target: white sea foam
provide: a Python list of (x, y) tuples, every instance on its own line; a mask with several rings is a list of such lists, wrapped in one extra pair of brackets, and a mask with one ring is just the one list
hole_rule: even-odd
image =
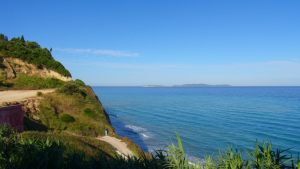
[(149, 138), (149, 136), (147, 134), (143, 133), (140, 134), (145, 138)]
[(146, 129), (138, 126), (130, 125), (125, 125), (125, 127), (130, 129), (133, 130), (133, 131), (138, 133), (148, 131)]
[(131, 125), (125, 125), (126, 128), (130, 129), (135, 132), (141, 136), (142, 136), (143, 139), (147, 139), (151, 137), (151, 133), (147, 131), (148, 130), (142, 127)]

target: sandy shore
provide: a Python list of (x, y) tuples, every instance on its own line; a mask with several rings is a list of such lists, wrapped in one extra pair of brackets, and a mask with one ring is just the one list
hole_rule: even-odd
[(133, 155), (132, 151), (128, 148), (126, 143), (122, 141), (121, 140), (114, 137), (108, 136), (104, 136), (102, 137), (98, 137), (99, 140), (104, 141), (110, 144), (115, 148), (116, 148), (118, 154), (119, 154), (126, 158), (129, 156), (133, 156)]

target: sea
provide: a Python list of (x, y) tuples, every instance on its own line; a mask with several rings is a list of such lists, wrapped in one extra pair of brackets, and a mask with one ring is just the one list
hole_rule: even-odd
[(92, 87), (109, 115), (113, 126), (119, 135), (129, 137), (144, 150), (151, 152), (158, 150), (166, 149), (170, 144), (176, 144), (176, 137), (177, 133), (181, 137), (185, 151), (189, 158), (203, 158), (208, 155), (217, 156), (221, 151), (230, 147), (234, 149), (239, 149), (243, 151), (249, 151), (254, 148), (255, 143), (271, 142), (274, 148), (286, 149), (291, 148), (290, 152), (296, 156), (300, 151), (300, 87)]

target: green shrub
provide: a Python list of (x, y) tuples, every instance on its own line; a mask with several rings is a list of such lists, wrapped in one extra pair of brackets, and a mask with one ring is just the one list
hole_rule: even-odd
[(277, 149), (273, 149), (271, 143), (265, 143), (261, 144), (257, 143), (255, 147), (257, 147), (252, 152), (248, 153), (248, 157), (247, 157), (241, 153), (243, 151), (236, 150), (234, 151), (230, 148), (226, 151), (220, 153), (218, 157), (214, 160), (211, 156), (205, 157), (205, 164), (191, 164), (187, 162), (186, 157), (182, 145), (181, 140), (179, 136), (177, 136), (178, 146), (173, 144), (167, 148), (167, 153), (166, 158), (168, 159), (166, 163), (167, 168), (178, 169), (176, 168), (189, 169), (203, 168), (208, 169), (299, 169), (299, 163), (294, 163), (292, 156), (288, 152), (289, 149), (283, 150)]
[(182, 169), (187, 168), (187, 169), (191, 167), (186, 158), (186, 156), (183, 147), (181, 139), (177, 133), (177, 143), (178, 145), (173, 144), (169, 146), (167, 151), (168, 153), (167, 160), (168, 158), (167, 168), (172, 168), (176, 169), (178, 168)]
[(89, 117), (92, 118), (96, 118), (97, 116), (96, 112), (93, 110), (89, 108), (85, 108), (87, 109), (84, 109), (84, 114)]
[[(6, 139), (17, 139), (15, 138), (16, 132), (13, 128), (12, 128), (9, 126), (5, 124), (4, 125), (0, 125), (0, 142), (3, 143), (7, 141)], [(0, 145), (2, 145), (1, 143)]]
[(75, 94), (85, 97), (87, 96), (86, 92), (82, 89), (81, 88), (79, 85), (74, 82), (68, 82), (59, 89), (59, 92), (69, 95), (77, 95)]
[(78, 79), (77, 79), (73, 82), (76, 84), (80, 86), (85, 86), (85, 84), (82, 80)]
[(0, 168), (3, 169), (10, 169), (17, 168), (20, 166), (21, 160), (19, 156), (22, 152), (18, 143), (18, 139), (16, 133), (13, 129), (6, 125), (1, 125), (0, 128)]
[(40, 68), (44, 67), (55, 71), (65, 76), (71, 76), (70, 72), (59, 62), (54, 59), (50, 51), (46, 48), (42, 48), (38, 43), (29, 41), (25, 41), (24, 37), (18, 38), (13, 38), (9, 40), (8, 39), (7, 37), (2, 34), (0, 34), (0, 52), (3, 56), (8, 57), (14, 57), (28, 62), (34, 64)]
[(23, 74), (19, 74), (15, 80), (13, 82), (13, 87), (19, 89), (39, 89), (52, 88), (56, 88), (61, 86), (65, 83), (62, 81), (57, 79), (51, 78), (45, 78), (34, 76), (30, 76)]
[(37, 96), (39, 96), (39, 97), (43, 95), (43, 93), (41, 92), (37, 92)]
[(61, 120), (66, 123), (70, 123), (75, 122), (75, 118), (72, 116), (68, 114), (62, 114), (60, 117)]
[(13, 86), (13, 84), (12, 83), (8, 83), (4, 81), (0, 81), (0, 90), (1, 88), (5, 90), (8, 88), (14, 87)]
[(43, 141), (44, 140), (20, 139), (17, 135), (12, 129), (7, 126), (0, 126), (0, 169), (30, 169), (45, 168), (49, 168), (58, 169), (62, 167), (63, 157), (63, 147), (59, 143), (47, 140)]

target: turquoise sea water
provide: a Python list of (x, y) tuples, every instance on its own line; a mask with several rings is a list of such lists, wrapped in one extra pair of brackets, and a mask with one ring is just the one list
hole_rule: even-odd
[(237, 87), (177, 88), (154, 88), (132, 87), (93, 87), (102, 102), (110, 117), (113, 125), (118, 133), (123, 136), (127, 136), (132, 139), (144, 149), (149, 150), (165, 148), (170, 143), (175, 143), (175, 133), (178, 132), (182, 138), (184, 147), (189, 156), (201, 158), (208, 154), (216, 155), (220, 150), (229, 146), (246, 149), (252, 148), (255, 143), (256, 139), (260, 141), (271, 141), (276, 147), (293, 148), (290, 152), (295, 153), (300, 152), (300, 87)]

